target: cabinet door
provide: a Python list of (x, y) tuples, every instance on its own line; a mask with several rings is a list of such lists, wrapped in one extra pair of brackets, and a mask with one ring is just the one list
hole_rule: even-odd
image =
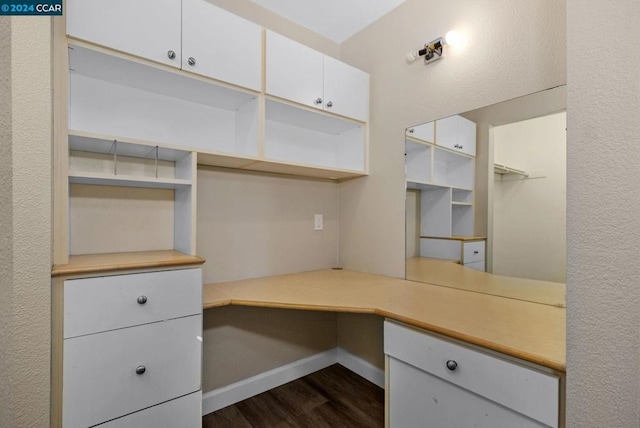
[(437, 145), (474, 156), (476, 152), (476, 124), (460, 116), (452, 116), (436, 121), (435, 137)]
[(458, 140), (459, 150), (470, 155), (475, 156), (476, 154), (476, 124), (468, 119), (458, 116)]
[(369, 115), (369, 75), (366, 73), (328, 56), (324, 56), (324, 106), (325, 110), (366, 122)]
[(261, 87), (261, 62), (262, 30), (258, 25), (213, 5), (204, 0), (183, 0), (182, 17), (182, 69), (259, 91)]
[(430, 143), (434, 143), (434, 122), (430, 122), (415, 126), (407, 129), (407, 135)]
[(202, 420), (201, 409), (201, 392), (197, 392), (159, 405), (158, 405), (106, 423), (100, 426), (100, 428), (164, 428), (187, 427), (192, 428), (201, 427)]
[[(181, 64), (181, 0), (66, 0), (67, 32), (70, 36), (179, 68)], [(176, 55), (169, 55), (170, 50)]]
[(308, 106), (323, 108), (323, 54), (303, 45), (271, 31), (267, 31), (266, 38), (266, 93), (300, 103)]

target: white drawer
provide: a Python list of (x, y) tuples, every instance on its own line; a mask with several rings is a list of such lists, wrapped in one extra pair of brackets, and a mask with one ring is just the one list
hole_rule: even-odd
[(463, 263), (466, 264), (485, 260), (485, 241), (476, 241), (472, 242), (463, 242)]
[[(200, 390), (202, 315), (188, 317), (64, 340), (63, 381), (63, 424), (65, 428), (87, 427), (109, 420)], [(139, 375), (135, 369), (144, 365), (145, 372)]]
[[(393, 322), (385, 321), (384, 330), (384, 345), (385, 353), (430, 374), (488, 399), (551, 427), (557, 427), (559, 415), (559, 381), (558, 377), (539, 372), (478, 351), (443, 340)], [(457, 367), (453, 370), (447, 369), (448, 361), (456, 361)]]
[[(67, 280), (64, 286), (64, 339), (98, 332), (202, 313), (202, 289), (201, 268), (179, 270)], [(147, 299), (144, 304), (138, 303), (138, 299), (143, 297)]]
[(146, 409), (101, 425), (100, 428), (174, 428), (178, 427), (193, 428), (201, 428), (202, 420), (201, 391), (198, 392)]
[(481, 271), (485, 271), (486, 270), (485, 265), (485, 261), (483, 260), (479, 261), (478, 261), (470, 263), (465, 263), (464, 266), (465, 267)]

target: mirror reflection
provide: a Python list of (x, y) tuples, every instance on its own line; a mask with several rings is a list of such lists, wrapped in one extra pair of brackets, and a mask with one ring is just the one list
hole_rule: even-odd
[(474, 110), (412, 126), (405, 131), (406, 169), (406, 279), (471, 291), (565, 307), (566, 240), (566, 86), (561, 86)]

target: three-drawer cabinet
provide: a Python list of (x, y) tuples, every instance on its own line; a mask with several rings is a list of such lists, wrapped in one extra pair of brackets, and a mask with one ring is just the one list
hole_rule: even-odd
[(197, 427), (201, 423), (202, 286), (201, 268), (186, 269), (64, 280), (64, 297), (62, 419), (64, 428), (88, 427), (107, 422), (104, 426), (115, 427)]
[(387, 360), (388, 427), (393, 428), (444, 427), (451, 428), (481, 427), (496, 428), (559, 427), (560, 380), (557, 376), (453, 342), (395, 322), (384, 321), (384, 348)]

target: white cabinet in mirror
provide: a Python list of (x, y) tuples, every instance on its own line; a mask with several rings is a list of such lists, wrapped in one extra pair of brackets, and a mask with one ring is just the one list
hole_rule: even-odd
[(421, 236), (449, 237), (454, 236), (473, 236), (473, 196), (475, 176), (475, 124), (467, 119), (454, 117), (427, 123), (407, 129), (405, 143), (407, 188), (421, 191)]

